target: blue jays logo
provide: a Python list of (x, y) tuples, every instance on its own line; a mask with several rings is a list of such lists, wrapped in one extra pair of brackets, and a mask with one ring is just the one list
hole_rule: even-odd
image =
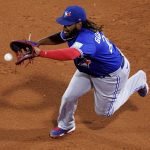
[(80, 64), (79, 62), (78, 64), (79, 66), (83, 66), (89, 68), (90, 63), (91, 65), (91, 60), (89, 60), (85, 58), (81, 58)]
[(64, 13), (64, 17), (68, 17), (71, 16), (71, 12), (65, 11)]

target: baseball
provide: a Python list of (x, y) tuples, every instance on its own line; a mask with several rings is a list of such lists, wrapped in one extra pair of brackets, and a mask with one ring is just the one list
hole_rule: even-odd
[(11, 53), (6, 53), (4, 56), (4, 60), (6, 61), (10, 61), (14, 58), (13, 57)]

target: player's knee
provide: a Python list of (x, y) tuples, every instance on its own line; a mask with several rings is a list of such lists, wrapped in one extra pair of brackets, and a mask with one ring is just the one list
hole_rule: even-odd
[(95, 111), (97, 115), (104, 116), (105, 116), (104, 112), (96, 111)]
[(100, 112), (96, 112), (96, 114), (102, 116), (106, 117), (110, 117), (114, 114), (112, 113), (110, 113)]
[(142, 70), (139, 70), (138, 73), (146, 75), (144, 74), (146, 73)]
[(142, 78), (145, 77), (146, 79), (146, 73), (142, 70), (140, 70), (136, 73), (139, 74)]
[(95, 108), (95, 110), (96, 114), (102, 116), (106, 116), (105, 113), (106, 112), (101, 109), (99, 109)]
[(111, 117), (114, 113), (113, 109), (110, 110), (100, 109), (95, 108), (95, 111), (97, 115), (99, 115), (107, 117)]

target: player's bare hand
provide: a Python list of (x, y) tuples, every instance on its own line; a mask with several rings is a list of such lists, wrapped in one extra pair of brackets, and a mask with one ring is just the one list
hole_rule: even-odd
[(38, 57), (41, 51), (39, 47), (34, 47), (35, 52)]

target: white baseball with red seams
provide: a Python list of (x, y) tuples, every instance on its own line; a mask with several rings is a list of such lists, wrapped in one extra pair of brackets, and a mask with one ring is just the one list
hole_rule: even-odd
[(13, 59), (13, 55), (10, 53), (6, 53), (4, 56), (4, 60), (7, 61), (12, 61)]

